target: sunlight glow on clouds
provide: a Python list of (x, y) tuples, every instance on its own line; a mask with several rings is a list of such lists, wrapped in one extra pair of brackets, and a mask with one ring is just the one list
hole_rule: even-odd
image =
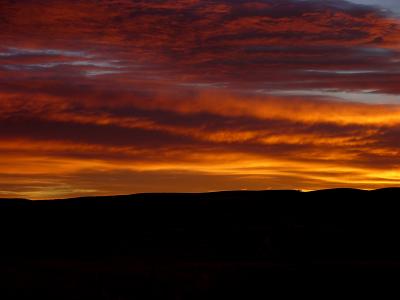
[(398, 11), (397, 1), (290, 0), (220, 1), (185, 0), (140, 1), (122, 0), (55, 1), (25, 2), (6, 0), (0, 3), (0, 165), (0, 196), (7, 197), (52, 198), (85, 195), (164, 191), (205, 191), (229, 189), (311, 189), (335, 187), (377, 188), (400, 184), (400, 18), (382, 8)]

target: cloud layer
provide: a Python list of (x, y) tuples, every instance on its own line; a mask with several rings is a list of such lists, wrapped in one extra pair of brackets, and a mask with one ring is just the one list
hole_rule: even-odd
[(4, 1), (0, 2), (0, 107), (0, 196), (47, 198), (84, 195), (163, 191), (202, 191), (226, 189), (257, 189), (280, 188), (312, 189), (345, 186), (371, 188), (397, 185), (400, 181), (400, 97), (400, 19), (379, 7), (338, 0), (322, 1), (232, 1), (169, 0), (157, 1), (104, 0), (96, 1)]

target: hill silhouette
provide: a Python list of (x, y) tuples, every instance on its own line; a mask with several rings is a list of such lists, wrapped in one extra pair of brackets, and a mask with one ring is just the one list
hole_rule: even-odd
[[(399, 202), (400, 188), (369, 191), (346, 189), (324, 190), (312, 192), (288, 191), (241, 191), (195, 194), (141, 194), (125, 196), (95, 197), (48, 201), (33, 201), (21, 199), (0, 199), (1, 244), (0, 253), (0, 292), (6, 299), (266, 299), (276, 292), (282, 295), (298, 295), (318, 290), (321, 298), (341, 295), (343, 286), (352, 287), (353, 291), (372, 293), (378, 282), (383, 280), (386, 285), (397, 282), (397, 275), (400, 271), (400, 207)], [(376, 289), (377, 294), (382, 295), (382, 289)]]

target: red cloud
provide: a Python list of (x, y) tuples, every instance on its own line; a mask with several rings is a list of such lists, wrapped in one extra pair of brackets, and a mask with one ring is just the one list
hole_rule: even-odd
[[(260, 187), (260, 177), (268, 188), (316, 188), (349, 185), (357, 187), (380, 187), (398, 183), (399, 147), (397, 143), (400, 109), (395, 97), (399, 95), (400, 39), (400, 21), (373, 7), (362, 6), (343, 1), (201, 1), (197, 0), (167, 1), (73, 1), (57, 0), (53, 1), (3, 1), (0, 5), (1, 46), (0, 51), (0, 177), (5, 184), (0, 185), (2, 193), (32, 196), (36, 198), (47, 197), (40, 188), (50, 189), (52, 185), (63, 195), (102, 193), (116, 193), (129, 190), (128, 184), (116, 184), (105, 191), (99, 180), (105, 174), (117, 179), (123, 175), (133, 179), (142, 176), (144, 182), (130, 192), (145, 191), (151, 174), (159, 174), (160, 187), (168, 174), (184, 178), (198, 178), (202, 183), (193, 188), (184, 183), (173, 188), (180, 190), (214, 189), (210, 181), (220, 180), (220, 187)], [(86, 176), (85, 185), (79, 182)]]

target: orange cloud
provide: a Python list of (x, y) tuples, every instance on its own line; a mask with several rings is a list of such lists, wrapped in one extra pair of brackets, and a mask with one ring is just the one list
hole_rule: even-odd
[(210, 1), (191, 0), (135, 1), (73, 1), (57, 0), (36, 2), (3, 1), (0, 5), (0, 134), (0, 195), (39, 198), (155, 191), (198, 191), (222, 189), (287, 188), (309, 189), (344, 186), (372, 188), (399, 184), (400, 88), (400, 21), (377, 8), (343, 1)]

